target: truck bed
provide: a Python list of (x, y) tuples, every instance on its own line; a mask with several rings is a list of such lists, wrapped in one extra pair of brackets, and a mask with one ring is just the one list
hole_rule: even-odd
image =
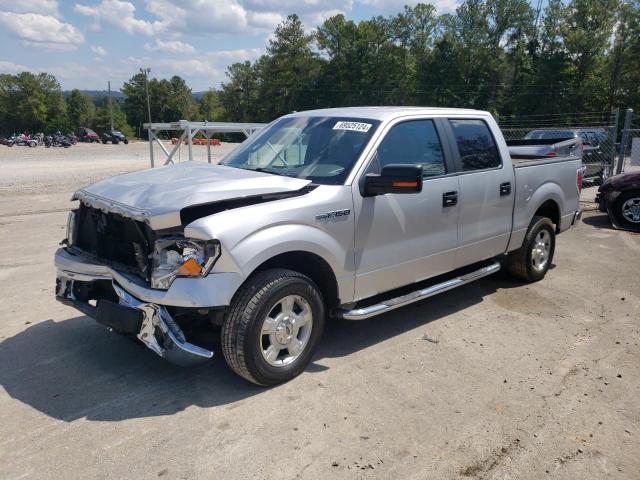
[(573, 161), (580, 161), (580, 158), (575, 156), (556, 156), (550, 157), (548, 156), (522, 155), (511, 156), (514, 168), (519, 168), (535, 166), (558, 163)]
[(516, 160), (536, 160), (544, 158), (548, 159), (560, 157), (566, 158), (572, 156), (576, 157), (582, 154), (582, 143), (581, 138), (561, 138), (555, 139), (526, 139), (506, 140), (507, 146), (510, 154), (515, 163)]

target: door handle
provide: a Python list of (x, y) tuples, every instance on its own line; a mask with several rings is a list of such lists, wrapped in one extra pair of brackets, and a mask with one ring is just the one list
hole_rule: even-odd
[(500, 184), (500, 196), (505, 196), (510, 194), (511, 192), (511, 182), (505, 182)]
[(448, 207), (456, 205), (458, 201), (458, 192), (456, 191), (449, 191), (451, 192), (447, 192), (443, 193), (443, 207)]

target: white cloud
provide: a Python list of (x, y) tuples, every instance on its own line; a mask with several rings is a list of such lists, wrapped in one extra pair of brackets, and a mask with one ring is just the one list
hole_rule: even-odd
[(186, 54), (195, 53), (195, 48), (191, 45), (185, 42), (180, 41), (176, 40), (171, 41), (164, 41), (160, 39), (155, 39), (154, 44), (146, 43), (144, 45), (144, 49), (151, 52), (172, 53), (177, 53)]
[(352, 10), (352, 0), (327, 0), (323, 1), (313, 0), (226, 0), (224, 6), (220, 6), (220, 0), (184, 0), (178, 3), (168, 0), (146, 0), (145, 5), (148, 12), (159, 18), (163, 30), (168, 33), (202, 36), (236, 33), (256, 35), (269, 33), (291, 13), (299, 14), (304, 24), (310, 28), (315, 27), (330, 16)]
[(396, 0), (357, 0), (359, 3), (372, 6), (381, 14), (396, 14), (402, 12), (405, 4), (410, 6), (414, 6), (419, 3), (428, 3), (434, 6), (439, 13), (454, 11), (462, 2), (462, 0), (431, 0), (427, 2), (419, 0), (406, 0), (400, 3)]
[(24, 13), (0, 12), (0, 25), (3, 25), (17, 37), (21, 39), (26, 45), (49, 50), (67, 51), (76, 49), (78, 45), (84, 42), (84, 36), (73, 25), (63, 22), (52, 16), (33, 13)]
[(107, 81), (111, 79), (111, 88), (114, 90), (118, 89), (122, 81), (130, 78), (133, 73), (130, 68), (123, 66), (115, 66), (107, 64), (82, 64), (74, 61), (70, 61), (40, 69), (52, 74), (60, 81), (63, 89), (74, 89), (72, 88), (87, 89), (106, 90), (107, 86)]
[(105, 56), (107, 54), (107, 50), (101, 46), (90, 45), (90, 49), (96, 56), (101, 57)]
[(235, 0), (226, 0), (223, 6), (219, 0), (184, 0), (178, 3), (167, 0), (146, 0), (146, 9), (161, 19), (167, 31), (175, 33), (184, 33), (192, 35), (212, 35), (224, 33), (235, 33), (242, 32), (249, 33), (250, 28), (246, 10)]
[(5, 73), (17, 73), (25, 71), (31, 71), (31, 69), (27, 66), (8, 61), (4, 61), (0, 60), (0, 72)]
[(49, 15), (60, 18), (57, 0), (0, 0), (0, 10), (18, 13), (37, 13), (45, 15)]
[(253, 61), (265, 52), (261, 49), (252, 48), (248, 49), (224, 50), (201, 55), (197, 58), (183, 58), (177, 59), (142, 57), (128, 57), (125, 62), (128, 66), (128, 71), (136, 71), (141, 66), (147, 66), (151, 68), (151, 77), (168, 78), (174, 75), (178, 75), (186, 79), (193, 91), (205, 90), (212, 87), (218, 87), (222, 81), (226, 80), (225, 71), (230, 64), (247, 60)]
[(162, 30), (163, 24), (157, 21), (151, 22), (141, 19), (135, 17), (135, 6), (130, 2), (119, 0), (102, 0), (99, 4), (92, 6), (76, 4), (74, 9), (77, 13), (93, 18), (92, 28), (95, 30), (101, 30), (103, 26), (107, 26), (119, 28), (130, 34), (139, 33), (147, 35), (151, 35), (158, 31)]

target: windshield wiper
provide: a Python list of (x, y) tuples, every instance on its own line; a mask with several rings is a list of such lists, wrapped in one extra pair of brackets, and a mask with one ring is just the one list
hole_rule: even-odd
[(280, 176), (287, 176), (286, 174), (268, 169), (261, 167), (252, 168), (244, 167), (235, 167), (245, 170), (254, 171), (262, 173), (267, 173)]
[(287, 176), (286, 174), (269, 169), (259, 167), (254, 169), (254, 171), (260, 172), (263, 173), (267, 173), (280, 176)]

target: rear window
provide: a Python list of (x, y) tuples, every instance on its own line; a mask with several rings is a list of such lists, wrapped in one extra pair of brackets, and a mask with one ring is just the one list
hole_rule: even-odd
[(482, 120), (460, 119), (450, 119), (449, 122), (454, 134), (461, 160), (461, 166), (463, 171), (469, 171), (496, 168), (501, 166), (501, 158), (497, 147), (493, 137), (486, 123)]
[(541, 138), (546, 139), (554, 139), (567, 138), (571, 138), (575, 137), (575, 134), (571, 131), (548, 131), (544, 132)]

